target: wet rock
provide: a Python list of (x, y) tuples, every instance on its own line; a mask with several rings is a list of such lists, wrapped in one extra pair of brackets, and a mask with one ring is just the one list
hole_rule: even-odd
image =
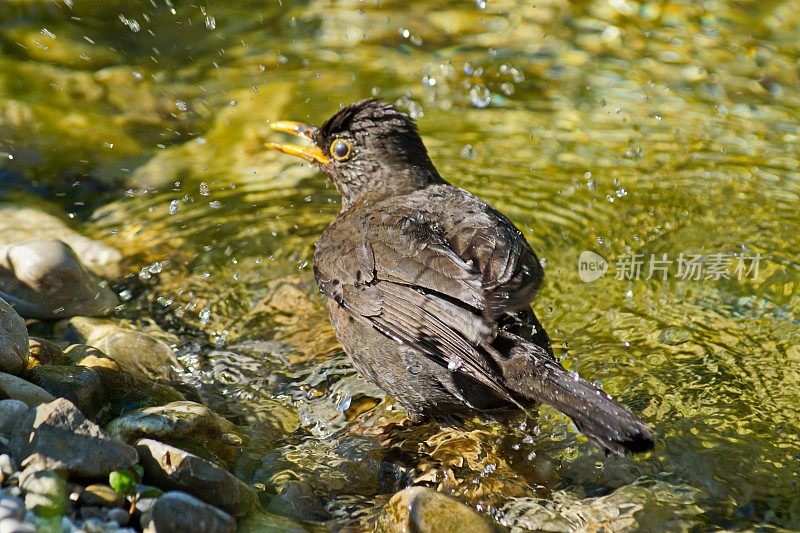
[(250, 533), (308, 533), (309, 531), (300, 524), (286, 517), (263, 512), (252, 512), (238, 522), (238, 531)]
[(27, 375), (31, 382), (47, 391), (56, 397), (69, 399), (86, 416), (93, 419), (101, 409), (107, 406), (104, 396), (104, 388), (99, 374), (91, 368), (79, 366), (38, 365), (29, 371)]
[(0, 245), (11, 245), (35, 239), (40, 240), (58, 240), (67, 244), (77, 255), (81, 262), (96, 273), (113, 273), (115, 265), (121, 260), (122, 256), (118, 250), (102, 243), (88, 238), (74, 231), (65, 224), (62, 219), (34, 208), (24, 207), (14, 204), (0, 204)]
[(280, 492), (268, 502), (266, 510), (275, 514), (299, 520), (323, 521), (330, 518), (330, 514), (326, 511), (320, 498), (314, 493), (313, 489), (308, 483), (301, 481), (290, 481), (285, 483)]
[(11, 399), (7, 399), (3, 400), (0, 400), (0, 435), (9, 436), (16, 424), (28, 410), (29, 408), (27, 404), (19, 400)]
[(188, 492), (236, 516), (241, 516), (248, 512), (255, 502), (255, 495), (250, 487), (222, 468), (204, 459), (180, 449), (149, 439), (141, 439), (135, 444), (140, 456), (140, 464), (145, 469), (145, 480), (160, 487)]
[(67, 358), (60, 346), (55, 343), (48, 340), (36, 337), (29, 337), (29, 344), (30, 358), (28, 362), (28, 367), (40, 364), (46, 364), (61, 365), (66, 364)]
[(174, 368), (180, 366), (172, 349), (166, 342), (150, 334), (123, 327), (111, 322), (83, 317), (75, 317), (59, 324), (58, 329), (62, 329), (67, 340), (93, 346), (115, 361), (126, 371), (151, 380), (162, 380), (171, 381), (175, 380)]
[(25, 317), (48, 319), (79, 315), (94, 316), (109, 314), (119, 302), (115, 294), (102, 282), (89, 272), (69, 246), (60, 240), (32, 240), (0, 247), (0, 294), (15, 306), (18, 312)]
[(80, 478), (93, 478), (107, 476), (111, 471), (132, 466), (137, 462), (136, 450), (130, 446), (110, 438), (95, 424), (85, 418), (71, 401), (60, 398), (49, 403), (40, 405), (28, 412), (15, 428), (8, 446), (14, 457), (24, 465), (33, 463), (60, 470)]
[(157, 500), (149, 514), (143, 517), (142, 526), (147, 533), (182, 533), (188, 531), (201, 531), (209, 533), (227, 533), (236, 531), (236, 522), (230, 515), (184, 492), (174, 491), (165, 494)]
[[(16, 375), (22, 371), (27, 365), (29, 356), (28, 335), (24, 320), (11, 305), (2, 298), (0, 298), (0, 371)], [(0, 297), (2, 288), (2, 282), (0, 282)], [(0, 272), (2, 272), (2, 264), (0, 264)]]
[(42, 469), (37, 466), (30, 466), (20, 473), (20, 486), (25, 494), (25, 507), (38, 515), (45, 516), (56, 516), (62, 514), (68, 508), (67, 485), (65, 474), (49, 469)]
[(86, 487), (80, 494), (78, 498), (78, 503), (82, 505), (98, 507), (119, 507), (124, 503), (125, 498), (108, 485), (100, 484), (93, 484)]
[(397, 533), (407, 531), (413, 531), (421, 533), (459, 533), (465, 531), (477, 533), (496, 533), (503, 530), (489, 521), (473, 509), (452, 498), (427, 487), (411, 487), (394, 494), (379, 516), (375, 530), (382, 533)]
[(180, 401), (161, 406), (132, 411), (114, 420), (106, 426), (106, 431), (111, 435), (131, 444), (140, 438), (150, 438), (176, 445), (209, 459), (220, 458), (227, 461), (231, 460), (241, 442), (241, 438), (233, 432), (234, 426), (231, 422), (220, 416), (204, 405), (189, 401)]
[(40, 387), (18, 377), (13, 375), (0, 372), (0, 393), (8, 398), (19, 400), (25, 403), (30, 407), (53, 401), (56, 398), (51, 394)]

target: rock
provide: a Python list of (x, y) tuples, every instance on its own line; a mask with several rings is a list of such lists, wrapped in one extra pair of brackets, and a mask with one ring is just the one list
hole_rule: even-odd
[[(0, 297), (0, 371), (16, 375), (27, 367), (29, 355), (29, 342), (27, 330), (24, 320), (10, 304)], [(2, 284), (0, 280), (0, 296), (2, 295)], [(2, 264), (0, 264), (0, 272), (2, 272)]]
[(19, 400), (13, 399), (7, 399), (3, 400), (0, 400), (0, 435), (9, 436), (15, 425), (28, 410), (29, 408), (27, 404)]
[(71, 248), (61, 240), (33, 240), (0, 247), (0, 294), (16, 307), (19, 313), (28, 318), (52, 319), (79, 315), (94, 316), (109, 314), (119, 302), (115, 294), (110, 290), (105, 282), (101, 282), (84, 266)]
[(255, 495), (250, 487), (222, 468), (198, 456), (151, 439), (139, 439), (135, 445), (140, 457), (140, 464), (144, 468), (146, 481), (160, 487), (187, 492), (201, 498), (205, 501), (221, 508), (235, 516), (241, 516), (248, 512), (255, 502)]
[(98, 507), (120, 507), (125, 502), (125, 498), (108, 485), (102, 484), (93, 484), (86, 487), (80, 494), (78, 498), (78, 503), (82, 505)]
[(25, 505), (23, 501), (16, 497), (4, 494), (0, 495), (0, 521), (11, 519), (19, 521), (23, 520), (25, 515)]
[(129, 412), (108, 424), (105, 429), (111, 435), (128, 443), (133, 443), (140, 438), (149, 438), (175, 445), (212, 460), (220, 458), (227, 461), (231, 460), (238, 450), (241, 439), (237, 434), (233, 433), (234, 425), (202, 404), (189, 401), (180, 401), (161, 406), (147, 408)]
[(35, 524), (28, 522), (23, 522), (10, 519), (0, 521), (0, 533), (36, 533), (37, 529)]
[(48, 240), (55, 239), (66, 243), (77, 255), (81, 262), (97, 273), (105, 272), (118, 263), (122, 258), (122, 254), (117, 250), (100, 242), (90, 239), (76, 232), (67, 226), (60, 218), (30, 207), (21, 207), (15, 204), (0, 204), (0, 245), (10, 245), (34, 239)]
[(175, 381), (174, 368), (180, 366), (170, 345), (150, 334), (122, 327), (112, 322), (82, 317), (75, 317), (59, 324), (58, 328), (64, 330), (64, 334), (68, 341), (90, 345), (98, 349), (119, 364), (122, 368), (131, 373), (152, 380)]
[(56, 398), (51, 394), (40, 387), (18, 377), (13, 375), (0, 372), (0, 393), (9, 398), (19, 400), (25, 403), (30, 407), (34, 407), (40, 404), (53, 401)]
[(14, 429), (9, 445), (12, 455), (22, 464), (33, 463), (64, 471), (79, 478), (95, 478), (107, 476), (111, 471), (129, 467), (137, 462), (136, 450), (130, 446), (110, 438), (94, 423), (84, 418), (80, 411), (68, 400), (61, 398), (49, 403), (40, 405), (30, 410)]
[(26, 377), (33, 383), (41, 387), (56, 397), (68, 399), (77, 406), (80, 411), (88, 417), (94, 419), (98, 412), (107, 405), (104, 396), (104, 388), (99, 374), (91, 368), (79, 366), (38, 365), (31, 369)]
[(147, 517), (146, 523), (141, 524), (145, 532), (152, 533), (183, 533), (187, 531), (202, 531), (206, 533), (221, 533), (234, 532), (236, 528), (236, 522), (230, 515), (186, 493), (176, 491), (167, 493), (158, 499)]
[(388, 502), (379, 516), (375, 531), (382, 533), (397, 533), (407, 531), (414, 531), (420, 533), (459, 533), (465, 531), (476, 533), (496, 533), (503, 530), (498, 526), (490, 522), (476, 511), (455, 499), (429, 488), (416, 486), (405, 489), (395, 494)]
[(127, 525), (130, 520), (130, 514), (126, 510), (119, 508), (115, 508), (108, 511), (107, 516), (108, 519), (117, 523), (118, 525), (123, 526)]
[(62, 473), (49, 469), (42, 469), (37, 466), (30, 466), (20, 473), (20, 486), (25, 494), (25, 507), (38, 515), (45, 516), (56, 516), (62, 514), (68, 507), (67, 487), (66, 478)]
[(330, 518), (330, 514), (324, 508), (321, 500), (314, 492), (311, 486), (307, 482), (293, 480), (284, 484), (280, 492), (270, 500), (265, 509), (270, 512), (298, 520), (324, 521)]
[(307, 533), (310, 531), (300, 524), (286, 517), (264, 512), (254, 512), (239, 520), (238, 527), (238, 531), (244, 533)]
[(4, 484), (6, 479), (7, 479), (17, 471), (17, 465), (15, 461), (9, 454), (5, 453), (0, 455), (0, 485)]
[(28, 362), (29, 367), (40, 364), (48, 364), (61, 365), (66, 364), (67, 358), (60, 346), (53, 342), (48, 340), (35, 337), (29, 337), (29, 344), (30, 358)]

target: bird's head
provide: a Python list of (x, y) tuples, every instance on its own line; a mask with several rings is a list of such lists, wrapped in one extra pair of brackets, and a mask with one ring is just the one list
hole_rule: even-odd
[(270, 143), (269, 147), (314, 163), (332, 180), (343, 197), (343, 206), (347, 208), (360, 199), (380, 199), (395, 195), (408, 193), (442, 181), (429, 157), (413, 120), (389, 104), (371, 99), (357, 102), (343, 108), (318, 128), (304, 123), (284, 121), (271, 124), (272, 129), (308, 139), (312, 144), (308, 146)]

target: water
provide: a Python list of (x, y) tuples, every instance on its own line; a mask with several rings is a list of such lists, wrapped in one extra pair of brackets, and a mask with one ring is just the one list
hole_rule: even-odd
[[(390, 493), (413, 480), (441, 488), (507, 523), (527, 527), (635, 529), (800, 528), (800, 407), (799, 241), (800, 167), (799, 1), (768, 2), (500, 1), (440, 5), (433, 2), (206, 2), (204, 6), (156, 0), (74, 4), (16, 0), (0, 6), (0, 190), (10, 199), (46, 198), (74, 218), (75, 227), (124, 251), (127, 277), (119, 281), (128, 318), (152, 317), (181, 338), (186, 380), (198, 386), (207, 402), (239, 423), (250, 436), (236, 473), (272, 494), (289, 473), (309, 481), (331, 515), (327, 527), (367, 524)], [(460, 428), (384, 429), (382, 448), (374, 434), (403, 419), (403, 411), (355, 374), (332, 334), (310, 271), (314, 242), (338, 209), (338, 196), (325, 179), (303, 164), (262, 148), (273, 136), (267, 122), (283, 118), (320, 122), (344, 103), (371, 95), (392, 101), (415, 116), (437, 166), (447, 179), (486, 198), (516, 222), (546, 266), (546, 282), (535, 306), (563, 363), (642, 414), (658, 435), (657, 450), (642, 459), (607, 459), (578, 436), (559, 414), (544, 407), (533, 419), (537, 432), (475, 419)], [(606, 275), (584, 283), (579, 258), (589, 250), (606, 262)]]

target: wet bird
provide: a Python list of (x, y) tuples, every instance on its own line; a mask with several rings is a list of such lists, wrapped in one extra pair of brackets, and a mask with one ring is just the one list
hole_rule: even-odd
[(304, 159), (318, 166), (332, 181), (342, 196), (342, 208), (318, 241), (314, 256), (314, 272), (338, 339), (360, 373), (388, 393), (407, 410), (412, 421), (528, 408), (540, 403), (549, 404), (571, 418), (579, 430), (603, 450), (620, 455), (648, 451), (654, 447), (651, 431), (641, 420), (599, 388), (562, 367), (554, 357), (549, 338), (530, 307), (543, 279), (543, 267), (521, 232), (505, 216), (474, 195), (445, 181), (432, 163), (413, 120), (390, 105), (376, 100), (363, 100), (343, 108), (318, 128), (299, 122), (273, 122), (272, 129), (309, 140), (307, 145), (269, 143), (269, 147)]

